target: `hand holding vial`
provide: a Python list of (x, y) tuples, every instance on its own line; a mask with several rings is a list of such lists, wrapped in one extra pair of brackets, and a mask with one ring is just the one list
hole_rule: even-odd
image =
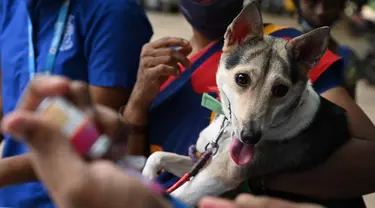
[[(152, 183), (133, 176), (134, 172), (129, 172), (111, 162), (120, 160), (124, 155), (126, 147), (126, 127), (120, 118), (117, 112), (102, 106), (95, 106), (91, 104), (88, 87), (85, 83), (72, 81), (62, 77), (52, 76), (37, 76), (30, 82), (16, 110), (5, 117), (2, 124), (2, 128), (6, 133), (10, 134), (20, 141), (27, 143), (30, 150), (32, 167), (36, 175), (46, 186), (58, 207), (104, 207), (151, 207), (169, 207), (165, 199), (159, 195), (161, 191)], [(79, 131), (85, 129), (96, 138), (83, 142)], [(110, 147), (92, 149), (101, 138), (105, 138), (104, 147)], [(97, 158), (103, 158), (109, 160), (91, 160)], [(92, 130), (94, 125), (98, 131)], [(133, 200), (136, 195), (138, 200)], [(61, 98), (69, 98), (69, 101)], [(83, 156), (90, 160), (84, 160)]]

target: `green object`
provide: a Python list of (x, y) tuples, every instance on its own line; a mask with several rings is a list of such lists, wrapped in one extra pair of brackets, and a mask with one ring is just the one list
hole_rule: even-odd
[(375, 0), (369, 0), (367, 5), (372, 9), (375, 10)]
[(218, 114), (222, 114), (223, 113), (222, 110), (221, 102), (216, 99), (207, 93), (204, 93), (202, 97), (202, 100), (201, 105), (212, 111), (213, 111)]
[(243, 185), (243, 192), (247, 193), (251, 193), (251, 191), (249, 186), (249, 182), (247, 179)]

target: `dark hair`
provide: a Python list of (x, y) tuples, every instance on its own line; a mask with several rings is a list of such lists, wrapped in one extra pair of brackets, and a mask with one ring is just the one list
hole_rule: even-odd
[(207, 38), (211, 40), (216, 40), (222, 37), (225, 33), (227, 28), (236, 16), (239, 14), (243, 7), (243, 0), (180, 0), (179, 7), (180, 5), (180, 10), (192, 27), (196, 30), (201, 33)]

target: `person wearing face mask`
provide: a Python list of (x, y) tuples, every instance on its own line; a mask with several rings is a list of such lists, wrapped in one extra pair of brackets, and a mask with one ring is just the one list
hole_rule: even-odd
[[(299, 22), (302, 28), (303, 32), (307, 32), (319, 27), (324, 26), (334, 26), (336, 22), (340, 20), (340, 17), (345, 7), (347, 0), (341, 0), (340, 1), (334, 0), (325, 0), (321, 1), (309, 0), (294, 0), (297, 10), (299, 17)], [(352, 97), (355, 98), (355, 91), (356, 81), (358, 78), (358, 69), (361, 63), (360, 60), (356, 54), (349, 46), (340, 44), (338, 41), (331, 37), (329, 45), (329, 49), (336, 54), (342, 57), (343, 61), (344, 67), (343, 73), (332, 73), (332, 76), (336, 76), (341, 77), (344, 83), (347, 90)]]
[[(242, 8), (242, 0), (180, 0), (181, 11), (193, 29), (193, 37), (189, 40), (171, 37), (154, 41), (144, 46), (141, 55), (140, 67), (136, 83), (128, 104), (122, 112), (126, 121), (131, 124), (142, 126), (144, 131), (129, 135), (129, 151), (133, 154), (148, 155), (156, 151), (166, 151), (184, 155), (188, 155), (189, 146), (196, 143), (199, 133), (208, 125), (215, 114), (201, 105), (202, 93), (208, 93), (216, 97), (216, 83), (215, 76), (222, 51), (223, 39), (226, 29)], [(375, 128), (368, 118), (348, 95), (342, 84), (341, 80), (326, 72), (342, 71), (342, 59), (328, 50), (316, 67), (310, 70), (309, 76), (314, 88), (321, 96), (346, 109), (351, 120), (352, 136), (360, 139), (354, 139), (337, 154), (318, 170), (291, 176), (287, 174), (265, 180), (267, 187), (263, 187), (259, 190), (276, 190), (281, 192), (259, 192), (259, 194), (269, 195), (296, 200), (313, 200), (307, 196), (299, 198), (292, 194), (284, 194), (286, 192), (318, 198), (349, 198), (373, 191), (375, 187), (367, 182), (373, 178), (367, 170), (371, 163), (360, 165), (356, 161), (368, 161), (375, 148), (373, 140), (375, 133)], [(280, 26), (272, 24), (264, 24), (264, 34), (288, 39), (303, 34), (294, 28)], [(163, 171), (156, 179), (167, 188), (174, 184), (179, 179), (170, 173)], [(346, 204), (350, 207), (354, 204), (358, 205), (355, 199), (347, 201), (334, 200), (329, 202), (328, 207), (342, 207)], [(353, 163), (346, 158), (358, 157)], [(337, 181), (337, 175), (343, 176), (350, 175)], [(356, 182), (352, 184), (348, 178), (356, 178)], [(355, 167), (359, 171), (350, 171)], [(355, 188), (346, 188), (354, 184)], [(363, 203), (355, 207), (364, 207)], [(317, 200), (323, 204), (328, 202)]]

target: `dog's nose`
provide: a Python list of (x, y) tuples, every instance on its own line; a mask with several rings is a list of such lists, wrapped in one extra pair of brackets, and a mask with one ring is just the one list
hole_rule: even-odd
[(260, 140), (262, 136), (262, 132), (260, 131), (250, 131), (252, 132), (245, 131), (241, 131), (241, 141), (244, 143), (249, 144), (253, 144), (253, 145), (257, 144)]

